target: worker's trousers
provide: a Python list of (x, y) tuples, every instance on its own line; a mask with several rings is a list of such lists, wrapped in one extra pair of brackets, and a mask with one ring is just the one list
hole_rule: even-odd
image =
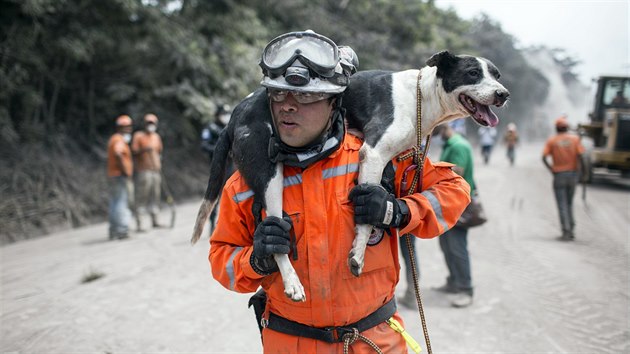
[(558, 209), (561, 227), (563, 234), (572, 234), (575, 224), (573, 213), (573, 200), (577, 183), (577, 171), (567, 171), (563, 172), (554, 173), (553, 183), (553, 187)]
[(451, 287), (455, 288), (459, 291), (473, 295), (473, 290), (471, 276), (471, 270), (469, 254), (467, 244), (467, 237), (468, 229), (466, 228), (454, 227), (447, 231), (439, 237), (440, 246), (444, 254), (446, 264), (450, 274), (447, 278), (447, 284)]
[(159, 213), (159, 209), (161, 194), (161, 175), (159, 171), (155, 171), (145, 170), (146, 171), (141, 171), (136, 174), (136, 196), (137, 210), (139, 214), (144, 214), (148, 213), (152, 215), (155, 215)]
[(131, 218), (131, 212), (129, 208), (130, 200), (130, 195), (133, 195), (133, 184), (130, 178), (123, 176), (109, 177), (109, 191), (110, 195), (109, 208), (109, 239), (115, 239), (128, 236), (129, 226), (129, 222)]
[[(409, 250), (404, 236), (399, 238), (401, 253), (404, 260), (406, 269), (406, 273), (407, 289), (413, 289), (414, 284), (412, 272), (411, 267), (411, 259)], [(418, 276), (420, 278), (419, 257), (415, 246), (416, 238), (411, 234), (407, 237), (411, 237), (411, 245), (415, 258), (416, 268)]]

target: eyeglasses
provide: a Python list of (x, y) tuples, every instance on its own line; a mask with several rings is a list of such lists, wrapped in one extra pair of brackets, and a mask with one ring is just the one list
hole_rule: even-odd
[(339, 62), (339, 50), (337, 46), (333, 41), (326, 37), (310, 31), (294, 32), (282, 35), (272, 40), (265, 48), (263, 52), (260, 64), (265, 74), (271, 77), (276, 77), (284, 74), (287, 68), (297, 59), (318, 75), (327, 78), (332, 77), (335, 73), (335, 68)]
[(329, 98), (333, 96), (333, 94), (329, 93), (300, 92), (284, 90), (268, 89), (267, 92), (270, 99), (274, 102), (283, 102), (286, 98), (289, 93), (293, 96), (296, 101), (301, 104), (308, 104), (320, 101)]

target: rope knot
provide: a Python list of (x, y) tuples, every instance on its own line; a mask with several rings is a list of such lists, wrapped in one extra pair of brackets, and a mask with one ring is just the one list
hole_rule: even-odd
[(357, 328), (353, 328), (351, 333), (347, 333), (343, 335), (344, 349), (344, 354), (348, 354), (349, 346), (359, 339), (360, 339), (366, 343), (378, 354), (383, 354), (379, 347), (376, 344), (366, 337), (360, 334)]
[(360, 336), (359, 332), (357, 328), (353, 328), (352, 331), (352, 333), (347, 333), (342, 337), (344, 342), (344, 345), (350, 345), (354, 343), (359, 337)]

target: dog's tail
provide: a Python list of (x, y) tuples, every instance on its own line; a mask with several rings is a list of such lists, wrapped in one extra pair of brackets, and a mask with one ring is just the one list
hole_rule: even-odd
[(199, 209), (190, 243), (195, 244), (199, 239), (211, 213), (215, 207), (218, 200), (220, 192), (225, 182), (226, 172), (230, 164), (228, 160), (230, 150), (232, 145), (228, 127), (221, 134), (217, 142), (210, 168), (210, 174), (206, 191), (201, 205)]

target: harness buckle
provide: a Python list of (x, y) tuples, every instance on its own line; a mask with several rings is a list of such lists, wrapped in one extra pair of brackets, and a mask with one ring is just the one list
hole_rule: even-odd
[(336, 342), (342, 342), (346, 334), (351, 334), (354, 332), (354, 328), (348, 327), (325, 327), (324, 329), (331, 334), (331, 336), (334, 340)]
[(260, 323), (261, 328), (267, 328), (269, 323), (269, 320), (264, 318), (261, 318)]

